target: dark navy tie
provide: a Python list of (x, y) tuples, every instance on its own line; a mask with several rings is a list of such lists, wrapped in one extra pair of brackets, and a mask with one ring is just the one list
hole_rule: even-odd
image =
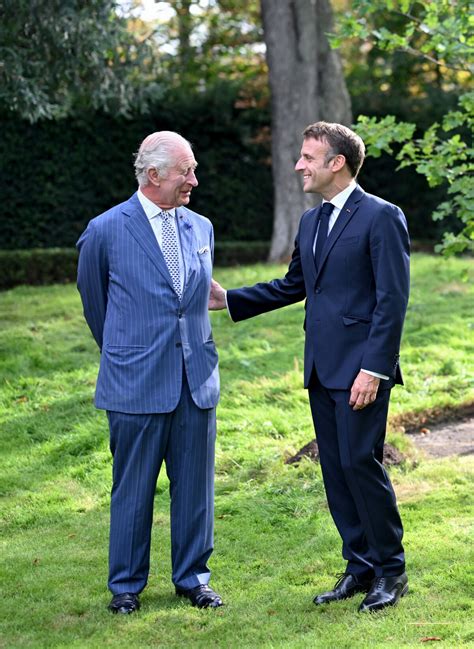
[(329, 218), (334, 208), (333, 204), (329, 202), (325, 202), (321, 207), (319, 213), (319, 225), (316, 242), (315, 253), (315, 260), (316, 268), (319, 269), (319, 267), (322, 251), (328, 235), (329, 222)]

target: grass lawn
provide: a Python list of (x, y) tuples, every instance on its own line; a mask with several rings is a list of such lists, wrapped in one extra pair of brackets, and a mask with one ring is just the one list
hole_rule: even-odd
[[(301, 304), (234, 325), (224, 311), (212, 314), (214, 334), (220, 353), (222, 398), (218, 411), (215, 551), (211, 560), (212, 584), (223, 596), (227, 605), (216, 611), (198, 611), (174, 596), (170, 576), (169, 509), (167, 479), (161, 475), (157, 489), (150, 578), (139, 613), (126, 618), (108, 614), (107, 569), (108, 513), (111, 467), (105, 414), (94, 409), (92, 401), (99, 354), (83, 320), (79, 296), (74, 286), (22, 287), (0, 294), (1, 557), (0, 570), (1, 591), (0, 640), (1, 648), (138, 647), (319, 647), (325, 649), (352, 647), (416, 647), (426, 638), (437, 638), (444, 647), (474, 646), (472, 555), (472, 456), (430, 461), (416, 453), (397, 425), (405, 418), (427, 410), (464, 404), (474, 400), (474, 265), (472, 260), (445, 260), (425, 255), (413, 255), (412, 292), (401, 355), (406, 387), (393, 390), (390, 438), (410, 459), (391, 472), (404, 521), (410, 592), (397, 608), (370, 616), (356, 613), (361, 597), (317, 609), (312, 603), (313, 594), (332, 586), (343, 565), (339, 538), (327, 509), (319, 466), (305, 460), (297, 467), (284, 465), (284, 460), (312, 438), (311, 416), (302, 384), (303, 308)], [(229, 288), (282, 275), (284, 267), (262, 265), (233, 269), (216, 269), (215, 278)]]

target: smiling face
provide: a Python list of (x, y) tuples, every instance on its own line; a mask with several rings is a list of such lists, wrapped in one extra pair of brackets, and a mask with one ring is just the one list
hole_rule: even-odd
[(300, 157), (295, 166), (295, 170), (303, 175), (303, 188), (306, 193), (320, 193), (326, 200), (330, 200), (337, 192), (335, 186), (336, 182), (335, 173), (341, 169), (341, 161), (343, 166), (345, 161), (344, 156), (333, 154), (330, 145), (324, 140), (317, 140), (313, 137), (309, 137), (304, 140), (302, 145)]
[(189, 204), (192, 189), (198, 185), (195, 171), (197, 164), (192, 151), (189, 145), (178, 142), (173, 146), (170, 158), (173, 162), (165, 173), (163, 178), (159, 173), (159, 170), (155, 168), (149, 169), (149, 178), (151, 187), (153, 187), (153, 200), (163, 209), (169, 209)]

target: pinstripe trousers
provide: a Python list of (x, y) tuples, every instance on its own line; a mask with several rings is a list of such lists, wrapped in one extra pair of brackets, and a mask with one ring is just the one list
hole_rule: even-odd
[(181, 398), (175, 410), (169, 413), (139, 415), (107, 411), (110, 430), (110, 446), (113, 457), (113, 485), (112, 489), (109, 555), (109, 588), (114, 595), (126, 592), (140, 593), (147, 584), (150, 561), (150, 546), (154, 497), (159, 472), (164, 459), (170, 484), (170, 497), (172, 580), (176, 586), (186, 589), (208, 583), (211, 574), (206, 564), (213, 550), (214, 487), (214, 464), (216, 428), (215, 409), (200, 409), (193, 402), (184, 372)]

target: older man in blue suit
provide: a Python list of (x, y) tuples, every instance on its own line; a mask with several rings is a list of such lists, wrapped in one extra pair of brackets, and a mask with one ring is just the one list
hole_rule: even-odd
[(348, 598), (359, 592), (367, 593), (358, 610), (374, 611), (397, 603), (408, 589), (402, 538), (403, 531), (392, 485), (382, 463), (390, 391), (394, 384), (402, 382), (398, 361), (399, 349), (409, 290), (409, 241), (405, 217), (398, 207), (363, 191), (354, 181), (364, 160), (364, 143), (354, 132), (340, 124), (318, 122), (307, 127), (296, 171), (302, 174), (304, 191), (320, 193), (323, 206), (309, 210), (302, 215), (289, 268), (285, 278), (226, 292), (215, 282), (212, 287), (210, 309), (227, 307), (233, 320), (238, 321), (305, 299), (305, 386), (308, 390), (329, 507), (343, 542), (343, 556), (347, 562), (345, 571), (333, 589), (314, 597), (317, 605)]
[(139, 189), (130, 199), (93, 219), (79, 240), (78, 288), (82, 299), (85, 317), (101, 353), (95, 400), (96, 407), (107, 410), (113, 466), (108, 584), (113, 596), (109, 608), (112, 612), (128, 614), (140, 608), (139, 595), (148, 580), (153, 506), (156, 483), (163, 459), (170, 482), (171, 517), (172, 577), (176, 592), (201, 608), (222, 606), (222, 599), (208, 585), (210, 573), (207, 563), (213, 549), (214, 454), (216, 428), (215, 409), (219, 396), (218, 360), (207, 310), (212, 270), (213, 246), (213, 229), (209, 220), (187, 208), (192, 191), (198, 184), (195, 173), (197, 164), (190, 144), (177, 133), (164, 131), (151, 134), (142, 143), (134, 162)]

